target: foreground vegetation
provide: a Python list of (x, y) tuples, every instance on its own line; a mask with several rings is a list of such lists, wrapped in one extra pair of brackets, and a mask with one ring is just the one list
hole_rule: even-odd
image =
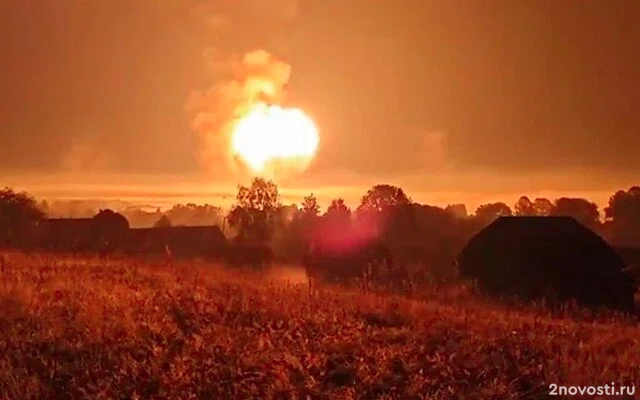
[(569, 385), (640, 384), (640, 328), (629, 320), (604, 318), (587, 322), (529, 309), (507, 309), (460, 292), (442, 291), (422, 300), (328, 288), (311, 298), (301, 275), (283, 270), (257, 276), (194, 263), (165, 266), (148, 262), (99, 260), (11, 255), (2, 268), (0, 286), (0, 398), (20, 399), (37, 398), (365, 398), (441, 399), (544, 398), (549, 393), (549, 384)]

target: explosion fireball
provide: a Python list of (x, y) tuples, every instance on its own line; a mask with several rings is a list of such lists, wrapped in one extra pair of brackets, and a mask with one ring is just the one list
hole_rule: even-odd
[(215, 76), (213, 84), (207, 90), (193, 90), (187, 105), (194, 131), (203, 139), (201, 153), (203, 164), (218, 176), (225, 170), (244, 179), (246, 174), (285, 181), (307, 169), (317, 150), (320, 141), (317, 126), (303, 110), (283, 105), (291, 102), (288, 86), (292, 68), (286, 60), (287, 26), (296, 15), (296, 0), (251, 0), (233, 6), (224, 2), (212, 3), (196, 14), (210, 14), (215, 20), (213, 26), (217, 39), (215, 45), (204, 52), (205, 59)]
[(233, 154), (241, 158), (255, 173), (264, 173), (271, 167), (282, 166), (304, 171), (315, 154), (319, 143), (319, 134), (316, 126), (310, 117), (299, 108), (284, 108), (277, 105), (269, 105), (262, 103), (256, 103), (244, 117), (239, 120), (232, 133), (231, 144)]

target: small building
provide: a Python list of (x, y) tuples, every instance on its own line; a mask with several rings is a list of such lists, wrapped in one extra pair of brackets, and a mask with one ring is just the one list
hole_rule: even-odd
[(95, 230), (95, 224), (93, 218), (48, 218), (38, 222), (35, 228), (35, 237), (34, 244), (35, 248), (39, 250), (61, 252), (76, 252), (89, 251), (91, 247), (91, 238)]
[(573, 300), (587, 306), (633, 309), (635, 286), (632, 279), (625, 272), (625, 261), (601, 237), (571, 217), (555, 217), (500, 217), (470, 239), (459, 255), (457, 260), (461, 275), (473, 279), (481, 290), (494, 295), (516, 295), (524, 299), (545, 298), (549, 300), (562, 302)]
[(140, 228), (130, 229), (127, 249), (129, 253), (136, 254), (164, 254), (168, 246), (172, 253), (175, 257), (221, 257), (226, 247), (227, 243), (226, 239), (219, 226), (213, 225), (211, 226), (177, 226), (150, 228)]

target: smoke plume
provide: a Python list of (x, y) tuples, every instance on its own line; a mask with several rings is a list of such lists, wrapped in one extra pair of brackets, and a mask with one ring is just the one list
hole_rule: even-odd
[(204, 59), (213, 74), (214, 80), (209, 88), (192, 92), (187, 102), (187, 110), (193, 129), (201, 140), (203, 163), (208, 170), (218, 172), (222, 169), (229, 171), (242, 172), (240, 165), (232, 158), (229, 144), (232, 130), (239, 118), (245, 114), (252, 104), (263, 102), (270, 104), (281, 104), (284, 100), (292, 67), (283, 59), (288, 52), (287, 40), (287, 29), (297, 13), (295, 0), (248, 0), (243, 2), (219, 1), (214, 4), (202, 4), (197, 11), (202, 15), (207, 15), (207, 22), (211, 32), (212, 46), (203, 51)]

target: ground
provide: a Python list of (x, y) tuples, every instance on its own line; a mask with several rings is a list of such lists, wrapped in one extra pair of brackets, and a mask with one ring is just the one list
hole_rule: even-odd
[(226, 270), (218, 266), (187, 262), (169, 266), (151, 262), (12, 255), (4, 265), (0, 283), (0, 398), (18, 399), (41, 398), (316, 398), (483, 399), (506, 398), (547, 398), (550, 384), (571, 385), (640, 384), (640, 327), (629, 320), (602, 316), (592, 319), (553, 315), (534, 307), (516, 309), (476, 298), (464, 291), (449, 289), (411, 298), (327, 287), (315, 297), (310, 297), (302, 273), (284, 269), (262, 276)]

